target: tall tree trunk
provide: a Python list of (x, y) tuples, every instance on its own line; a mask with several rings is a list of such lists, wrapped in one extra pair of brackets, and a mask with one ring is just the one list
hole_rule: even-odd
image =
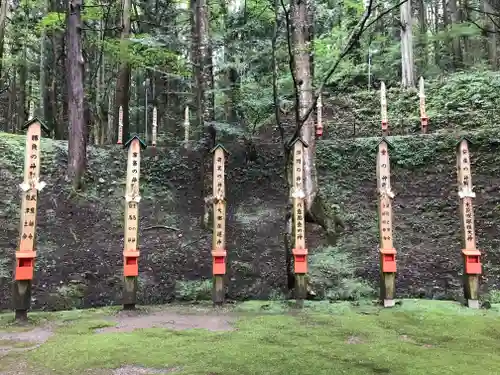
[(12, 78), (11, 76), (11, 82), (9, 94), (8, 107), (8, 112), (6, 128), (8, 125), (8, 130), (15, 134), (17, 130), (15, 118), (16, 118), (16, 110), (17, 88), (17, 71), (15, 70)]
[(131, 26), (130, 12), (131, 10), (131, 0), (123, 0), (122, 24), (121, 39), (121, 55), (122, 62), (120, 66), (116, 86), (114, 116), (115, 120), (114, 121), (115, 128), (118, 129), (118, 119), (119, 107), (122, 106), (123, 112), (123, 141), (125, 142), (129, 137), (130, 128), (129, 125), (130, 121), (129, 116), (130, 81), (131, 71), (131, 67), (128, 58), (128, 40), (130, 36)]
[(493, 7), (488, 0), (483, 0), (483, 9), (485, 13), (486, 28), (489, 32), (487, 36), (487, 46), (488, 58), (490, 65), (493, 70), (498, 70), (498, 39), (497, 34), (499, 30), (494, 22), (492, 22), (490, 16), (487, 15), (497, 13)]
[(202, 106), (203, 110), (203, 123), (205, 124), (214, 120), (214, 96), (213, 85), (214, 81), (213, 74), (212, 51), (209, 34), (209, 22), (207, 0), (197, 0), (197, 9), (196, 16), (197, 33), (199, 37), (199, 52), (203, 91), (203, 102)]
[(6, 23), (8, 8), (8, 1), (6, 0), (1, 0), (0, 7), (0, 78), (2, 77), (3, 71), (3, 64), (5, 36)]
[[(47, 35), (46, 28), (42, 26), (42, 31), (40, 39), (40, 51), (39, 74), (39, 81), (40, 95), (38, 109), (38, 114), (39, 118), (43, 121), (47, 121), (48, 94), (47, 91), (47, 66), (46, 61), (47, 39)], [(44, 4), (43, 15), (46, 15), (49, 11), (49, 0), (44, 0)], [(51, 128), (52, 128), (52, 124), (48, 124)]]
[(19, 65), (19, 95), (18, 99), (17, 120), (17, 130), (21, 129), (26, 122), (28, 117), (27, 110), (26, 102), (27, 98), (27, 77), (28, 79), (27, 64), (26, 48), (24, 45), (22, 48), (22, 54), (21, 61)]
[[(296, 119), (297, 123), (306, 115), (313, 102), (310, 51), (311, 46), (308, 40), (309, 21), (308, 10), (308, 4), (309, 0), (292, 0), (290, 9), (291, 21), (294, 68), (294, 74), (297, 87), (298, 101), (297, 99), (298, 108), (296, 108)], [(310, 146), (305, 150), (304, 167), (304, 180), (306, 209), (310, 210), (317, 195), (318, 191), (317, 173), (315, 163), (315, 137), (314, 120), (311, 114), (305, 121), (301, 130), (301, 138)]]
[[(452, 58), (453, 68), (456, 70), (461, 68), (463, 59), (462, 54), (460, 40), (459, 36), (453, 36), (452, 43)], [(449, 8), (450, 12), (451, 26), (456, 25), (460, 22), (459, 12), (457, 4), (457, 0), (449, 0)]]
[(196, 124), (199, 130), (195, 132), (199, 136), (202, 132), (203, 124), (204, 102), (203, 100), (204, 96), (204, 89), (202, 71), (202, 62), (200, 54), (200, 44), (198, 8), (198, 0), (191, 0), (191, 59), (193, 66), (193, 78), (192, 87), (196, 88), (195, 93), (194, 103), (193, 107), (196, 108)]
[(418, 6), (419, 16), (419, 49), (421, 56), (419, 66), (419, 74), (423, 76), (428, 67), (428, 60), (429, 58), (427, 28), (427, 11), (426, 2), (423, 0), (419, 0)]
[(401, 34), (401, 51), (402, 73), (402, 87), (407, 88), (414, 87), (415, 85), (414, 71), (413, 48), (412, 23), (412, 15), (411, 0), (409, 0), (400, 6)]
[(82, 52), (81, 16), (82, 0), (69, 0), (68, 6), (67, 23), (67, 48), (68, 96), (69, 127), (68, 150), (68, 177), (72, 180), (72, 185), (75, 190), (82, 188), (84, 172), (86, 168), (86, 153), (87, 135), (85, 118), (84, 97), (84, 62)]

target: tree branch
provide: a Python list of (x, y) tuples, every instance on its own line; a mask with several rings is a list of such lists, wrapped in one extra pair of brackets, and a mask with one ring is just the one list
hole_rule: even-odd
[(300, 110), (299, 91), (297, 82), (295, 74), (295, 60), (292, 48), (291, 40), (292, 36), (290, 30), (290, 23), (289, 10), (287, 10), (284, 4), (283, 0), (280, 0), (280, 2), (285, 14), (285, 19), (287, 34), (287, 42), (289, 58), (289, 67), (291, 74), (294, 88), (295, 98), (295, 111), (296, 119), (300, 119)]
[[(372, 13), (373, 0), (369, 0), (369, 3), (365, 12), (358, 23), (352, 31), (347, 40), (341, 53), (322, 80), (318, 88), (313, 95), (313, 101), (303, 117), (299, 118), (294, 135), (291, 139), (292, 141), (301, 134), (300, 132), (305, 122), (309, 117), (316, 106), (319, 96), (323, 90), (324, 87), (333, 74), (337, 69), (340, 63), (351, 51), (357, 43), (364, 32), (367, 29), (383, 17), (408, 1), (409, 0), (404, 0), (380, 13), (375, 19), (368, 23), (367, 22)], [(298, 95), (296, 92), (296, 96), (298, 99)]]
[(177, 228), (163, 225), (154, 225), (152, 226), (143, 228), (143, 229), (141, 230), (146, 231), (154, 229), (162, 229), (175, 231), (179, 231), (181, 229)]

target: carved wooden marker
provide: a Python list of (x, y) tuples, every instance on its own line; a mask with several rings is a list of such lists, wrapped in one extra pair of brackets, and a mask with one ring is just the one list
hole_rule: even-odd
[(292, 142), (293, 152), (293, 170), (292, 174), (293, 182), (293, 186), (291, 190), (291, 196), (293, 200), (293, 211), (294, 247), (292, 251), (294, 258), (295, 287), (296, 299), (300, 305), (307, 296), (307, 277), (308, 265), (307, 260), (308, 252), (305, 241), (305, 199), (303, 174), (304, 150), (308, 146), (299, 136)]
[(155, 147), (156, 147), (157, 141), (157, 110), (156, 106), (154, 107), (153, 108), (152, 129), (152, 146)]
[(424, 81), (423, 77), (420, 77), (419, 84), (419, 89), (420, 107), (421, 129), (421, 130), (423, 134), (427, 133), (428, 129), (428, 118), (426, 113), (425, 104), (425, 98), (424, 85)]
[(122, 106), (119, 107), (118, 124), (118, 139), (117, 144), (122, 144), (123, 142), (123, 110)]
[(468, 147), (469, 141), (464, 137), (458, 144), (457, 149), (457, 172), (459, 191), (461, 227), (463, 232), (462, 241), (462, 251), (464, 262), (464, 290), (468, 307), (475, 308), (479, 308), (478, 294), (479, 290), (479, 278), (482, 270), (480, 257), (481, 253), (476, 247), (473, 206), (472, 199), (475, 198), (475, 194), (472, 190), (470, 155)]
[(128, 154), (125, 201), (126, 201), (125, 212), (125, 226), (124, 249), (123, 255), (124, 257), (124, 265), (123, 272), (124, 276), (123, 301), (123, 305), (124, 309), (134, 309), (136, 303), (137, 287), (139, 248), (138, 238), (139, 212), (138, 208), (141, 197), (139, 187), (140, 165), (140, 155), (141, 149), (145, 149), (146, 145), (137, 135), (133, 135), (124, 145), (124, 148), (128, 148)]
[(380, 94), (381, 102), (381, 115), (382, 135), (386, 137), (389, 133), (388, 119), (387, 112), (387, 107), (386, 90), (385, 83), (381, 82)]
[(380, 297), (385, 307), (390, 307), (394, 306), (396, 265), (396, 251), (393, 245), (392, 224), (392, 200), (395, 196), (391, 190), (390, 177), (390, 170), (389, 149), (390, 145), (384, 137), (378, 145), (377, 164), (377, 185), (379, 196), (378, 202), (379, 218), (380, 244), (380, 260), (381, 274)]
[(322, 112), (322, 98), (321, 94), (319, 94), (317, 102), (317, 118), (316, 131), (316, 135), (317, 137), (321, 137), (323, 134)]
[(42, 190), (46, 183), (39, 181), (40, 173), (40, 147), (41, 135), (42, 129), (48, 133), (48, 130), (42, 122), (35, 118), (27, 122), (24, 128), (27, 128), (25, 157), (24, 168), (24, 179), (20, 187), (22, 191), (22, 196), (20, 222), (20, 239), (19, 246), (16, 252), (16, 259), (13, 290), (13, 302), (16, 320), (26, 320), (31, 300), (31, 286), (34, 274), (34, 270), (36, 254), (35, 247), (36, 224), (38, 192)]
[(224, 276), (226, 273), (226, 258), (227, 254), (226, 247), (226, 210), (225, 187), (225, 158), (228, 153), (222, 145), (218, 144), (212, 149), (213, 157), (213, 233), (212, 250), (213, 272), (213, 292), (212, 297), (215, 305), (220, 305), (224, 303), (225, 292), (224, 283)]

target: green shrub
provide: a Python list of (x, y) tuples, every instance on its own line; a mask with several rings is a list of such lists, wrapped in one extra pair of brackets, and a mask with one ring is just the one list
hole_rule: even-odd
[(373, 289), (363, 281), (355, 276), (355, 267), (347, 254), (337, 247), (327, 247), (310, 257), (310, 263), (309, 281), (311, 286), (319, 298), (333, 300), (357, 300), (373, 295)]
[(183, 301), (190, 301), (211, 300), (212, 280), (194, 280), (192, 281), (176, 281), (175, 291), (176, 299)]

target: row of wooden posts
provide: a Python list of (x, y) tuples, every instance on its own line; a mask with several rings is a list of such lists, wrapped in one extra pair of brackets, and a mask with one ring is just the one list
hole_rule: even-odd
[[(35, 238), (38, 194), (46, 184), (40, 181), (40, 143), (43, 131), (47, 130), (43, 123), (33, 117), (26, 125), (27, 130), (24, 172), (24, 179), (20, 187), (23, 192), (21, 208), (21, 225), (19, 246), (16, 252), (16, 261), (13, 291), (13, 303), (17, 319), (26, 319), (31, 300), (31, 286), (33, 278), (36, 254), (35, 247)], [(378, 205), (380, 237), (380, 267), (381, 273), (380, 294), (381, 302), (387, 307), (394, 306), (396, 266), (396, 251), (393, 244), (392, 205), (394, 194), (391, 189), (389, 151), (391, 147), (386, 137), (389, 133), (385, 84), (381, 85), (381, 110), (382, 138), (378, 145), (377, 162), (377, 185), (379, 194)], [(139, 204), (141, 200), (139, 181), (140, 174), (141, 152), (147, 146), (136, 134), (122, 145), (128, 150), (125, 202), (124, 243), (123, 256), (123, 286), (122, 301), (124, 309), (132, 309), (136, 306), (140, 256), (138, 232), (139, 222)], [(461, 139), (457, 151), (457, 162), (460, 206), (463, 235), (464, 283), (465, 296), (469, 307), (478, 307), (478, 296), (479, 276), (481, 272), (480, 253), (476, 248), (472, 199), (476, 196), (472, 191), (469, 151), (467, 139)], [(211, 252), (213, 275), (213, 302), (217, 305), (224, 303), (225, 289), (224, 282), (227, 262), (226, 229), (225, 165), (227, 153), (223, 146), (219, 144), (213, 148), (213, 239)], [(306, 246), (303, 162), (304, 150), (307, 144), (298, 138), (293, 141), (293, 185), (290, 192), (293, 203), (293, 218), (294, 242), (293, 253), (296, 278), (296, 298), (300, 300), (305, 298), (308, 250)], [(423, 80), (421, 80), (420, 101), (422, 132), (427, 133), (428, 118), (425, 114), (425, 97), (423, 93)]]
[[(391, 191), (390, 174), (390, 166), (389, 151), (391, 146), (386, 138), (389, 134), (389, 125), (387, 115), (387, 105), (385, 84), (382, 82), (380, 93), (382, 138), (378, 145), (377, 162), (377, 185), (379, 196), (378, 200), (380, 243), (380, 266), (381, 272), (380, 297), (386, 307), (394, 306), (395, 302), (396, 249), (394, 248), (393, 240), (392, 203), (395, 194)], [(456, 154), (457, 160), (457, 177), (462, 237), (462, 253), (464, 269), (464, 295), (468, 308), (479, 308), (479, 279), (482, 272), (481, 259), (481, 254), (476, 245), (474, 222), (473, 201), (474, 195), (471, 174), (471, 156), (469, 150), (469, 140), (464, 137), (458, 141)], [(420, 78), (419, 88), (421, 123), (421, 130), (424, 135), (428, 132), (428, 119), (425, 108), (424, 80)]]

